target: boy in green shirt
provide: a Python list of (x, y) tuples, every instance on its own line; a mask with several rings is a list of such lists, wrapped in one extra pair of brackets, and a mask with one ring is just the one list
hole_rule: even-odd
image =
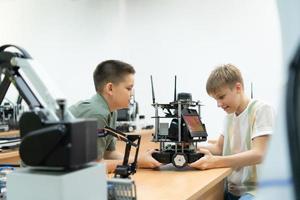
[[(98, 122), (98, 129), (102, 129), (106, 126), (116, 128), (117, 109), (127, 108), (130, 102), (130, 99), (133, 94), (134, 78), (135, 70), (131, 65), (117, 60), (108, 60), (99, 64), (96, 68), (93, 75), (95, 89), (97, 93), (88, 100), (81, 101), (69, 108), (70, 112), (76, 117), (81, 118), (95, 118)], [(116, 150), (116, 138), (110, 135), (103, 137), (99, 137), (97, 140), (98, 156), (98, 160), (106, 163), (107, 165), (108, 172), (112, 172), (118, 164), (121, 164), (124, 155)], [(153, 168), (162, 165), (154, 159), (153, 159), (151, 155), (153, 151), (148, 151), (145, 153), (140, 155), (138, 161), (139, 166), (142, 167)]]

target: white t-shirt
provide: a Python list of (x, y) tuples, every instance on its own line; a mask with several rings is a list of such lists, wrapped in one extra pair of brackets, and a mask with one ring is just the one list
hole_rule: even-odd
[[(237, 116), (235, 113), (229, 114), (225, 117), (224, 129), (223, 131), (224, 135), (223, 156), (230, 155), (246, 151), (251, 149), (252, 139), (259, 136), (272, 134), (273, 130), (274, 118), (274, 112), (271, 106), (260, 101), (256, 100), (251, 100), (244, 111)], [(228, 191), (235, 195), (239, 196), (245, 193), (245, 192), (254, 193), (256, 188), (257, 180), (257, 165), (252, 166), (248, 166), (237, 169), (233, 171), (231, 175), (227, 177), (228, 187)]]

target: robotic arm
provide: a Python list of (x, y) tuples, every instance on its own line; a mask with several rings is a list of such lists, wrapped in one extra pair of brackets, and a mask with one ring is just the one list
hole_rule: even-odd
[[(102, 129), (98, 131), (98, 135), (99, 137), (103, 137), (109, 134), (113, 136), (126, 143), (125, 152), (122, 165), (118, 165), (115, 171), (115, 178), (127, 178), (131, 175), (133, 175), (136, 171), (138, 155), (140, 144), (141, 136), (139, 135), (127, 135), (119, 131), (106, 126)], [(136, 149), (135, 153), (134, 160), (133, 162), (129, 164), (129, 157), (131, 149), (131, 147), (135, 147)]]
[[(36, 64), (30, 55), (23, 49), (14, 45), (5, 45), (0, 47), (0, 69), (2, 74), (4, 74), (4, 78), (0, 85), (0, 102), (1, 104), (9, 87), (12, 82), (19, 92), (21, 96), (25, 101), (28, 105), (31, 110), (40, 110), (44, 114), (47, 121), (58, 122), (60, 118), (59, 117), (56, 112), (58, 108), (58, 105), (52, 94), (51, 94), (46, 86), (39, 77), (34, 69), (38, 68)], [(21, 53), (5, 51), (8, 47), (14, 47), (19, 50)], [(68, 111), (64, 117), (70, 119), (74, 118)]]
[[(4, 75), (4, 79), (0, 83), (0, 105), (6, 94), (11, 83), (16, 87), (20, 95), (25, 101), (29, 107), (29, 112), (24, 112), (19, 121), (20, 133), (22, 139), (19, 150), (21, 159), (26, 165), (34, 167), (57, 169), (72, 169), (79, 168), (91, 161), (96, 160), (97, 156), (97, 148), (96, 143), (97, 133), (96, 129), (97, 125), (95, 120), (75, 120), (71, 113), (65, 110), (65, 100), (55, 100), (46, 86), (36, 72), (37, 67), (31, 56), (23, 49), (14, 45), (5, 45), (0, 47), (0, 76)], [(6, 51), (12, 47), (16, 48), (19, 52)]]

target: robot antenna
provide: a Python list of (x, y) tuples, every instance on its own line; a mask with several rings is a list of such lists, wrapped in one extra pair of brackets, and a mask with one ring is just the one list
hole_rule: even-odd
[(153, 80), (152, 75), (150, 75), (151, 83), (152, 92), (152, 96), (153, 104), (155, 104), (155, 96), (154, 91)]

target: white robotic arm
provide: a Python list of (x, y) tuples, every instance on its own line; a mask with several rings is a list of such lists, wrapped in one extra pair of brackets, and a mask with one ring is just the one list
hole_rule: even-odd
[[(4, 63), (6, 62), (8, 64), (0, 66), (1, 73), (3, 73), (5, 77), (2, 83), (8, 86), (11, 81), (17, 88), (22, 97), (26, 102), (31, 109), (39, 112), (43, 112), (45, 116), (47, 121), (58, 122), (62, 116), (58, 113), (59, 107), (58, 102), (54, 98), (50, 91), (40, 78), (36, 71), (38, 68), (37, 64), (25, 50), (19, 47), (12, 45), (5, 45), (0, 48), (1, 55), (0, 62)], [(22, 54), (15, 53), (4, 51), (6, 49), (10, 47), (14, 47), (18, 49)], [(68, 119), (72, 119), (74, 118), (70, 112), (65, 112), (63, 118)], [(4, 95), (9, 87), (1, 87), (1, 94)], [(2, 100), (0, 97), (0, 104)]]
[[(1, 104), (11, 83), (13, 83), (21, 96), (29, 106), (30, 111), (23, 113), (19, 121), (20, 133), (22, 139), (19, 150), (22, 161), (29, 166), (45, 168), (53, 168), (70, 169), (79, 168), (89, 162), (97, 159), (97, 147), (96, 143), (97, 137), (97, 124), (96, 120), (78, 120), (73, 117), (71, 113), (65, 111), (65, 100), (56, 101), (46, 86), (40, 78), (35, 70), (35, 63), (29, 54), (21, 48), (11, 45), (5, 45), (0, 48), (0, 73), (4, 74), (4, 78), (0, 83), (0, 104)], [(5, 50), (10, 47), (16, 47), (22, 54)]]

